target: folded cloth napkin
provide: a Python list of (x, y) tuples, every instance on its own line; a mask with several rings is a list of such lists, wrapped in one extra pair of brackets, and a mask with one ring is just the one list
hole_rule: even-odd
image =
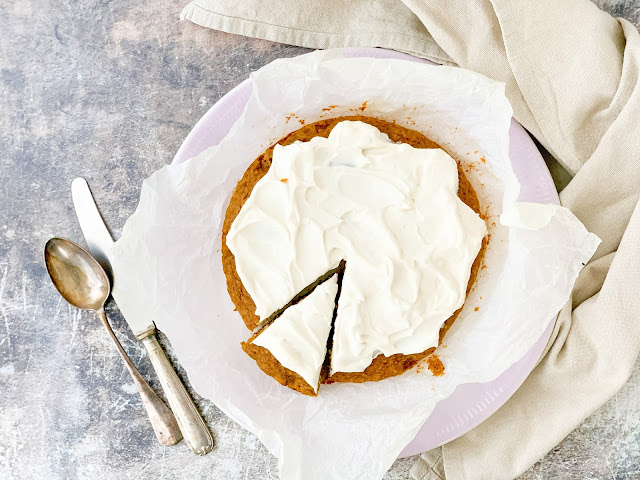
[(411, 472), (415, 479), (510, 479), (525, 471), (627, 382), (640, 350), (640, 269), (640, 81), (640, 35), (628, 21), (614, 19), (588, 1), (520, 0), (337, 0), (328, 3), (291, 0), (259, 1), (195, 0), (184, 9), (182, 18), (219, 30), (314, 48), (346, 46), (376, 46), (406, 51), (442, 63), (455, 64), (504, 82), (516, 118), (574, 177), (561, 193), (561, 202), (603, 241), (591, 262), (580, 274), (571, 298), (559, 314), (552, 337), (539, 364), (518, 391), (496, 414), (467, 434), (437, 450), (425, 453)]

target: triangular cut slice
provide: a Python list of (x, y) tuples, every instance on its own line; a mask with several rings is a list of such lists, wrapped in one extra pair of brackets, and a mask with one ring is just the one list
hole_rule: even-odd
[(265, 327), (252, 336), (247, 342), (243, 342), (242, 347), (247, 354), (253, 358), (261, 369), (282, 384), (307, 395), (316, 396), (321, 378), (321, 373), (327, 350), (327, 343), (332, 324), (338, 291), (338, 275), (334, 274), (297, 303), (292, 305)]

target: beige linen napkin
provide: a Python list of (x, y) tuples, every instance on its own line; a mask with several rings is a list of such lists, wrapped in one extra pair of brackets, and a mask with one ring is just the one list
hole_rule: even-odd
[(294, 0), (259, 1), (195, 0), (184, 9), (182, 17), (211, 28), (314, 48), (346, 46), (377, 46), (406, 51), (444, 63), (453, 63), (507, 83), (506, 91), (517, 118), (574, 177), (561, 194), (561, 202), (604, 241), (578, 279), (570, 300), (560, 314), (544, 357), (516, 394), (492, 417), (462, 437), (422, 456), (411, 473), (417, 479), (510, 479), (525, 471), (626, 383), (640, 350), (640, 186), (640, 35), (628, 21), (614, 19), (586, 0), (559, 2), (555, 0), (404, 0), (309, 2)]

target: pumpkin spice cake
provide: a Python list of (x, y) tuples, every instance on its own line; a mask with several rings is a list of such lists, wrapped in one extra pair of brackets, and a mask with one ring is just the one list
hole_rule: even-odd
[[(261, 369), (281, 383), (307, 395), (317, 395), (317, 379), (319, 383), (376, 381), (401, 374), (432, 353), (455, 320), (469, 291), (473, 285), (484, 254), (486, 226), (479, 216), (480, 210), (477, 196), (459, 165), (447, 166), (443, 157), (451, 158), (442, 151), (439, 146), (420, 133), (383, 120), (365, 116), (351, 116), (324, 120), (304, 126), (270, 147), (251, 164), (238, 184), (228, 206), (222, 232), (222, 261), (229, 294), (247, 327), (256, 333), (241, 347), (255, 360)], [(232, 231), (232, 225), (249, 199), (256, 185), (271, 169), (275, 146), (299, 145), (318, 137), (326, 139), (334, 128), (341, 123), (340, 138), (334, 140), (343, 143), (339, 154), (327, 153), (327, 145), (313, 140), (319, 155), (334, 155), (326, 165), (339, 168), (344, 176), (337, 179), (326, 175), (327, 169), (319, 169), (310, 174), (304, 163), (299, 177), (296, 173), (277, 179), (282, 185), (273, 198), (259, 198), (260, 210), (275, 216), (282, 215), (280, 205), (287, 205), (286, 195), (294, 195), (287, 184), (301, 181), (302, 176), (309, 175), (317, 184), (305, 189), (305, 199), (315, 207), (322, 201), (323, 208), (314, 213), (320, 216), (341, 235), (329, 252), (335, 259), (321, 259), (319, 265), (327, 265), (331, 267), (310, 277), (313, 268), (302, 264), (301, 271), (307, 268), (304, 279), (297, 279), (300, 273), (274, 269), (273, 283), (256, 281), (249, 288), (258, 297), (269, 298), (259, 315), (255, 303), (245, 284), (259, 277), (251, 274), (246, 265), (254, 265), (248, 258), (241, 276), (235, 257), (228, 243), (248, 257), (255, 254), (257, 263), (265, 262), (272, 244), (260, 244), (264, 231), (255, 237), (256, 245), (248, 245), (254, 239), (250, 235), (241, 236)], [(462, 235), (462, 243), (450, 251), (442, 238), (427, 239), (425, 245), (437, 244), (444, 245), (426, 261), (421, 257), (411, 263), (420, 265), (421, 270), (415, 271), (403, 264), (404, 256), (393, 252), (407, 239), (420, 240), (432, 234), (431, 230), (402, 234), (402, 229), (411, 222), (399, 222), (386, 239), (378, 228), (374, 243), (388, 254), (379, 256), (380, 262), (363, 262), (359, 255), (355, 255), (353, 245), (344, 243), (345, 238), (363, 250), (369, 242), (367, 226), (371, 224), (370, 218), (363, 220), (358, 206), (361, 196), (367, 194), (368, 203), (362, 210), (376, 217), (376, 202), (381, 203), (380, 212), (397, 212), (399, 207), (404, 219), (414, 207), (412, 195), (393, 197), (403, 186), (376, 183), (380, 175), (380, 171), (370, 171), (366, 181), (341, 182), (344, 177), (350, 180), (348, 168), (369, 168), (366, 159), (359, 165), (351, 164), (352, 160), (344, 158), (350, 151), (349, 142), (360, 134), (362, 138), (361, 150), (355, 149), (353, 157), (358, 157), (360, 151), (374, 163), (379, 160), (374, 146), (380, 147), (380, 152), (386, 152), (389, 146), (401, 145), (397, 153), (404, 155), (407, 168), (404, 179), (420, 178), (422, 183), (435, 176), (432, 171), (427, 177), (420, 162), (413, 157), (424, 152), (414, 149), (428, 149), (435, 154), (433, 164), (453, 169), (458, 198), (465, 204), (453, 210), (466, 230), (456, 230), (445, 223), (442, 232), (458, 232), (457, 236), (469, 232), (469, 241)], [(424, 321), (422, 312), (414, 307), (433, 290), (442, 289), (436, 296), (445, 298), (445, 303), (433, 301), (427, 305), (436, 305), (436, 314)], [(377, 284), (364, 274), (369, 271), (381, 271), (380, 282), (386, 275), (404, 287), (399, 291), (388, 294), (389, 288)], [(367, 289), (372, 302), (381, 297), (379, 305), (373, 305), (369, 311), (357, 302), (349, 305), (349, 300), (358, 297), (354, 290), (361, 287)], [(333, 198), (329, 194), (318, 201), (317, 186), (337, 192), (336, 198), (342, 198), (341, 205), (324, 205)], [(437, 214), (421, 212), (421, 225), (433, 225), (436, 237), (439, 227)], [(343, 211), (342, 205), (354, 200), (352, 207), (339, 222), (332, 218), (326, 218), (325, 211)], [(254, 208), (253, 217), (246, 210), (243, 222), (246, 231), (261, 223), (253, 220), (263, 214)], [(294, 283), (284, 281), (287, 291), (278, 290), (279, 275), (287, 275), (306, 287), (292, 290)], [(397, 319), (392, 315), (376, 317), (377, 311), (399, 304)], [(344, 280), (347, 293), (342, 302), (343, 293), (329, 303), (333, 286), (338, 290)], [(373, 329), (360, 328), (359, 318), (365, 318), (372, 322)], [(440, 191), (432, 204), (449, 206), (451, 202), (442, 204)], [(447, 267), (442, 275), (430, 263)], [(368, 270), (370, 264), (381, 263), (385, 258), (390, 267), (375, 265)], [(369, 258), (378, 259), (377, 252), (364, 252)], [(312, 305), (323, 304), (322, 314), (314, 308), (308, 308)], [(452, 278), (465, 280), (464, 285), (454, 285)], [(422, 252), (426, 247), (416, 248), (411, 244), (407, 249)], [(442, 306), (453, 306), (444, 317)], [(423, 290), (414, 289), (408, 282), (417, 283)], [(393, 333), (386, 336), (378, 334), (385, 329)], [(319, 235), (302, 237), (311, 242)], [(427, 348), (416, 351), (418, 345), (431, 345)], [(393, 224), (393, 215), (383, 221)], [(309, 320), (308, 311), (314, 311), (313, 320)], [(304, 354), (303, 344), (307, 345), (308, 359)], [(360, 313), (353, 313), (353, 304), (358, 308)], [(303, 258), (297, 263), (314, 262)], [(323, 368), (319, 362), (320, 357), (324, 357)], [(295, 216), (296, 212), (287, 211), (287, 215)], [(317, 256), (318, 252), (309, 252), (309, 256)], [(311, 324), (322, 327), (314, 331)], [(319, 353), (319, 344), (326, 355)], [(260, 292), (266, 286), (270, 292)], [(287, 330), (292, 340), (287, 342)], [(309, 221), (296, 219), (306, 225)], [(384, 351), (388, 352), (402, 352), (385, 355)], [(309, 343), (316, 346), (312, 349), (308, 348)], [(439, 328), (432, 329), (435, 321)], [(372, 189), (373, 194), (365, 189)]]

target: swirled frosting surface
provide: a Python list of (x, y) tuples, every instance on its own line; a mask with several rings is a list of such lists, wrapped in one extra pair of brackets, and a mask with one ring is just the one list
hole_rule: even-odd
[[(396, 144), (373, 126), (360, 122), (344, 121), (335, 126), (328, 138), (316, 137), (307, 142), (275, 147), (271, 169), (255, 186), (229, 231), (226, 243), (235, 257), (237, 272), (256, 305), (256, 314), (264, 319), (287, 303), (304, 288), (344, 259), (346, 263), (335, 326), (331, 364), (332, 372), (362, 372), (378, 354), (417, 353), (437, 345), (440, 326), (464, 303), (471, 267), (487, 232), (485, 222), (457, 197), (458, 177), (456, 161), (441, 149), (417, 149), (405, 144)], [(305, 327), (292, 324), (291, 329)]]

